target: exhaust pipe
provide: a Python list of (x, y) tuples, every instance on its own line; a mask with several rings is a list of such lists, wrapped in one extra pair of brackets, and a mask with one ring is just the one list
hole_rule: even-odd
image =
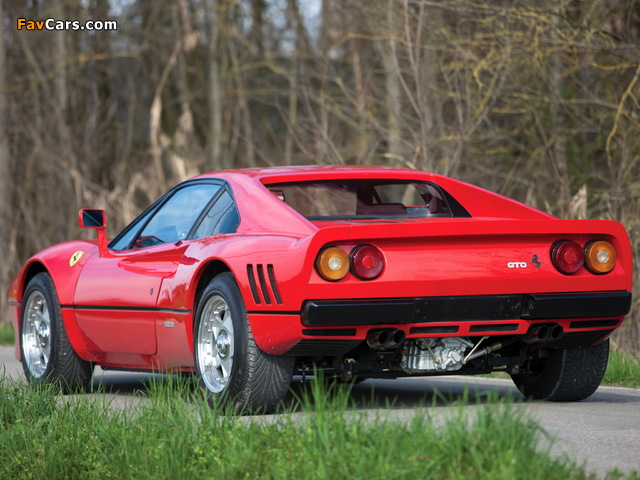
[(371, 330), (367, 335), (366, 342), (369, 347), (376, 350), (382, 350), (394, 348), (398, 346), (404, 342), (406, 335), (404, 331), (397, 329), (378, 329), (376, 330)]
[(564, 333), (562, 326), (555, 324), (549, 325), (539, 325), (531, 327), (525, 336), (524, 341), (525, 343), (532, 344), (543, 343), (554, 340), (558, 340)]
[(372, 348), (377, 350), (385, 348), (384, 346), (389, 340), (391, 336), (389, 330), (371, 330), (367, 335), (366, 339), (368, 346)]
[(406, 335), (404, 331), (397, 329), (392, 331), (392, 333), (391, 340), (387, 346), (387, 348), (392, 348), (396, 347), (400, 345), (404, 342)]
[(552, 327), (550, 336), (552, 340), (556, 340), (560, 339), (563, 335), (564, 331), (562, 326), (557, 324), (556, 325)]
[(538, 326), (532, 326), (527, 333), (524, 340), (526, 344), (527, 343), (532, 344), (546, 342), (549, 338), (551, 334), (551, 329), (546, 325), (540, 325)]

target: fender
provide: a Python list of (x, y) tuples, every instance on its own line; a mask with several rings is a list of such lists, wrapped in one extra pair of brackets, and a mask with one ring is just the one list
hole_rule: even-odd
[[(30, 258), (12, 281), (8, 294), (10, 310), (10, 315), (16, 337), (15, 342), (15, 358), (21, 360), (19, 340), (21, 306), (25, 289), (30, 279), (38, 273), (45, 271), (49, 274), (53, 282), (60, 305), (72, 305), (75, 290), (78, 278), (83, 266), (88, 258), (99, 253), (95, 242), (85, 241), (69, 241), (49, 247)], [(84, 341), (78, 331), (75, 321), (75, 317), (71, 309), (63, 309), (62, 316), (66, 331), (74, 350), (82, 357), (82, 351), (87, 350)]]
[(61, 305), (73, 305), (73, 298), (78, 277), (86, 260), (97, 253), (97, 247), (95, 242), (85, 241), (69, 241), (48, 248), (31, 257), (16, 277), (17, 281), (15, 295), (16, 302), (22, 302), (22, 296), (28, 282), (33, 275), (34, 268), (39, 271), (36, 265), (40, 264), (48, 272), (52, 279)]

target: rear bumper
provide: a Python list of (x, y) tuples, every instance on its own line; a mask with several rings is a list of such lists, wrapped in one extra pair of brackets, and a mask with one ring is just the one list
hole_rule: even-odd
[(355, 300), (311, 300), (304, 303), (302, 311), (302, 324), (307, 327), (328, 327), (393, 324), (418, 324), (462, 322), (524, 320), (597, 319), (622, 317), (629, 313), (631, 305), (631, 292), (604, 292), (544, 294), (492, 295), (468, 296), (424, 297), (403, 299)]
[(395, 328), (403, 331), (407, 338), (497, 336), (524, 336), (535, 324), (555, 324), (562, 328), (562, 338), (544, 344), (546, 348), (559, 348), (589, 346), (605, 339), (621, 324), (631, 305), (631, 293), (624, 291), (579, 293), (461, 296), (347, 300), (312, 300), (304, 302), (302, 312), (248, 312), (254, 337), (260, 348), (273, 355), (310, 356), (330, 356), (343, 355), (363, 342), (372, 328)]

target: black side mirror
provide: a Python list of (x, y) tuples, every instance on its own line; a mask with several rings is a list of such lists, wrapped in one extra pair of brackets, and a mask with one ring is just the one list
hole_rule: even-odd
[(79, 226), (83, 228), (95, 228), (97, 229), (106, 227), (106, 218), (104, 210), (94, 209), (81, 209), (79, 217)]

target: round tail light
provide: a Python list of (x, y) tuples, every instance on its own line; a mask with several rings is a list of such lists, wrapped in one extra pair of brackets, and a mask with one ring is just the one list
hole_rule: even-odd
[(585, 257), (584, 253), (580, 245), (572, 241), (564, 240), (556, 243), (552, 248), (551, 254), (552, 262), (556, 269), (562, 273), (568, 275), (574, 274), (580, 270), (584, 265)]
[(363, 280), (370, 280), (378, 277), (381, 273), (385, 265), (384, 258), (381, 251), (377, 247), (370, 245), (361, 245), (354, 248), (351, 252), (351, 270), (354, 275)]
[(320, 251), (316, 259), (315, 265), (318, 272), (324, 279), (331, 281), (337, 281), (345, 277), (349, 271), (350, 265), (349, 257), (345, 251), (337, 247), (327, 247)]
[(615, 248), (609, 242), (603, 241), (593, 241), (588, 243), (585, 249), (585, 265), (590, 272), (597, 274), (606, 274), (613, 270), (616, 264), (617, 256)]

